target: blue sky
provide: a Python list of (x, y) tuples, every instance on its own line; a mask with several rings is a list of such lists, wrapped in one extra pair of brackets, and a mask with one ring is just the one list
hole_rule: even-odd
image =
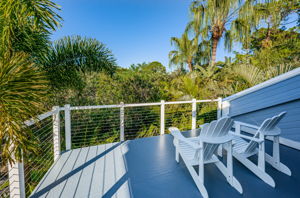
[[(64, 20), (61, 27), (55, 32), (50, 39), (55, 40), (67, 35), (80, 35), (95, 38), (105, 44), (111, 49), (117, 60), (118, 66), (127, 67), (133, 64), (145, 62), (158, 61), (162, 62), (166, 66), (168, 66), (168, 54), (172, 47), (170, 44), (170, 37), (174, 36), (179, 37), (183, 32), (190, 18), (188, 10), (191, 0), (56, 0), (55, 2), (59, 4), (62, 10), (60, 13)], [(221, 42), (217, 55), (217, 60), (223, 60), (228, 53), (224, 52), (223, 47)]]

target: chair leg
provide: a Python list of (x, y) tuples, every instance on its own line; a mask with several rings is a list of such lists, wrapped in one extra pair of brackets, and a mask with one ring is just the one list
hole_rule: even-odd
[(274, 136), (273, 141), (273, 155), (272, 153), (275, 165), (279, 165), (280, 161), (280, 157), (279, 142), (279, 136)]
[(187, 160), (186, 160), (183, 155), (182, 158), (185, 163), (187, 168), (195, 183), (198, 189), (203, 197), (204, 198), (208, 198), (208, 194), (206, 189), (204, 185), (204, 164), (203, 162), (199, 164), (199, 174), (201, 169), (202, 170), (202, 174), (201, 177), (199, 176), (191, 164), (189, 164)]
[(179, 162), (179, 152), (177, 147), (175, 147), (175, 159), (178, 164)]
[(291, 176), (291, 172), (289, 168), (287, 166), (280, 162), (280, 158), (279, 141), (279, 136), (274, 136), (273, 139), (273, 153), (271, 157), (268, 153), (265, 154), (266, 162), (267, 162), (271, 165), (276, 169), (284, 173), (289, 176)]
[(266, 159), (266, 163), (267, 162), (271, 165), (276, 169), (289, 176), (291, 176), (291, 174), (292, 174), (290, 169), (284, 164), (280, 162), (276, 164), (274, 162), (274, 158), (271, 156), (267, 154), (265, 155)]
[(266, 172), (261, 169), (255, 164), (251, 161), (245, 157), (240, 155), (241, 154), (237, 154), (233, 153), (234, 157), (239, 161), (251, 171), (258, 177), (264, 181), (266, 183), (273, 187), (275, 187), (275, 183), (272, 177), (267, 174)]
[(258, 168), (264, 172), (265, 172), (265, 145), (264, 143), (260, 143), (259, 145), (258, 154)]
[(233, 176), (233, 171), (232, 154), (232, 147), (230, 142), (226, 148), (227, 152), (227, 167), (215, 157), (213, 158), (218, 161), (215, 164), (221, 172), (227, 179), (228, 183), (233, 187), (241, 194), (243, 193), (243, 190), (241, 185), (237, 179)]
[(217, 151), (218, 155), (218, 156), (222, 157), (223, 155), (223, 146), (224, 145), (220, 144)]
[(233, 178), (233, 172), (232, 157), (232, 142), (230, 142), (228, 143), (227, 154), (227, 173), (228, 171), (227, 180), (232, 186)]

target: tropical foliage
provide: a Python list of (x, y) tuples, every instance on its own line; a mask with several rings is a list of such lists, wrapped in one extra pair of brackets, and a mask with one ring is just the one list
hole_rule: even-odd
[[(300, 37), (299, 30), (299, 2), (292, 0), (263, 0), (259, 1), (223, 0), (203, 0), (195, 1), (190, 5), (191, 20), (187, 25), (182, 36), (178, 38), (172, 36), (171, 43), (174, 48), (169, 54), (170, 66), (176, 66), (176, 70), (168, 70), (159, 62), (137, 64), (127, 68), (117, 65), (112, 51), (101, 42), (95, 39), (78, 36), (67, 36), (51, 43), (49, 39), (52, 31), (59, 27), (62, 19), (57, 13), (59, 6), (49, 0), (1, 0), (0, 5), (0, 37), (1, 41), (0, 50), (1, 91), (0, 95), (1, 129), (1, 158), (5, 160), (11, 159), (11, 154), (15, 154), (20, 160), (20, 154), (34, 152), (35, 135), (28, 129), (24, 128), (23, 121), (38, 114), (43, 108), (48, 110), (54, 105), (63, 105), (67, 103), (74, 105), (114, 104), (122, 102), (128, 103), (155, 102), (162, 100), (189, 100), (193, 98), (205, 99), (221, 97), (225, 97), (295, 68), (299, 66)], [(179, 106), (168, 110), (167, 120), (185, 129), (189, 126), (190, 116), (182, 112), (190, 112), (190, 107)], [(143, 131), (135, 131), (135, 137), (142, 137), (159, 133), (156, 121), (152, 123), (142, 121)], [(224, 48), (231, 50), (234, 43), (242, 47), (234, 56), (223, 61), (217, 61), (217, 49)], [(198, 123), (208, 121), (206, 114), (212, 119), (216, 106), (204, 105), (199, 108)], [(117, 136), (107, 133), (105, 141), (115, 141)], [(156, 110), (150, 109), (145, 112), (152, 116), (156, 115)], [(135, 115), (129, 122), (134, 124), (136, 120), (140, 120), (139, 115)], [(93, 120), (95, 116), (91, 114), (84, 118)], [(103, 126), (97, 125), (95, 131)], [(15, 144), (13, 148), (9, 148), (11, 143)], [(94, 137), (93, 142), (100, 143)], [(108, 111), (107, 116), (113, 116)], [(85, 144), (90, 144), (88, 139)]]
[(19, 161), (21, 159), (22, 155), (26, 157), (29, 153), (36, 150), (34, 138), (30, 130), (24, 126), (24, 121), (32, 118), (44, 109), (43, 102), (46, 98), (47, 90), (47, 85), (48, 83), (43, 72), (39, 71), (37, 65), (31, 61), (27, 55), (20, 53), (13, 56), (5, 56), (0, 58), (0, 115), (1, 113), (0, 122), (0, 141), (1, 146), (0, 148), (1, 158), (8, 159), (11, 163), (13, 160), (12, 158), (14, 154)]
[(40, 55), (47, 50), (48, 37), (52, 31), (56, 29), (59, 25), (61, 18), (57, 13), (57, 10), (59, 10), (59, 6), (53, 2), (49, 0), (20, 0), (16, 1), (12, 0), (0, 0), (0, 30), (1, 46), (2, 52), (11, 53), (20, 51), (28, 53), (34, 55)]
[(179, 65), (182, 70), (186, 64), (187, 65), (189, 70), (192, 71), (194, 70), (194, 64), (193, 66), (194, 59), (198, 49), (198, 46), (197, 39), (194, 39), (190, 40), (187, 33), (184, 33), (181, 38), (172, 37), (171, 40), (171, 44), (174, 45), (177, 50), (174, 50), (169, 53), (170, 60), (170, 64)]
[[(117, 66), (116, 58), (108, 47), (96, 39), (79, 36), (67, 36), (53, 42), (49, 40), (50, 34), (58, 28), (62, 20), (58, 13), (60, 7), (50, 0), (0, 0), (0, 163), (13, 162), (14, 155), (17, 160), (25, 159), (26, 193), (29, 195), (51, 165), (53, 153), (52, 142), (52, 117), (29, 128), (24, 125), (24, 121), (33, 118), (44, 110), (50, 110), (52, 106), (68, 104), (75, 105), (89, 105), (150, 102), (198, 99), (214, 99), (231, 95), (300, 66), (300, 16), (300, 3), (296, 0), (198, 0), (192, 2), (189, 10), (191, 18), (180, 38), (172, 37), (171, 44), (175, 49), (169, 53), (170, 65), (177, 68), (169, 70), (157, 61), (132, 65), (128, 68)], [(100, 109), (83, 113), (78, 111), (72, 111), (72, 148), (119, 141), (119, 124), (120, 114), (119, 109)], [(129, 139), (159, 135), (160, 107), (148, 107), (126, 108), (125, 138)], [(191, 105), (166, 105), (166, 127), (176, 126), (183, 130), (191, 129)], [(197, 104), (197, 125), (216, 119), (216, 103)], [(219, 61), (218, 49), (225, 48), (230, 51), (234, 44), (242, 48), (232, 57), (225, 57), (225, 61)], [(8, 189), (8, 181), (4, 182), (0, 181), (0, 195), (3, 189)], [(0, 177), (6, 170), (3, 165), (0, 169)], [(63, 129), (63, 114), (61, 123)]]

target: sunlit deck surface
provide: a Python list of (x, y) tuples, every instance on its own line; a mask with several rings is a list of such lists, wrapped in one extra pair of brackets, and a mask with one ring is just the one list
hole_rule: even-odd
[[(184, 164), (181, 159), (179, 164), (175, 163), (174, 154), (173, 138), (170, 134), (156, 137), (145, 138), (117, 143), (75, 149), (64, 153), (53, 166), (37, 187), (31, 197), (107, 197), (125, 198), (129, 197), (142, 198), (199, 198), (201, 195), (198, 190)], [(300, 196), (300, 151), (295, 150), (281, 145), (281, 157), (283, 162), (288, 165), (292, 172), (291, 178), (279, 172), (267, 165), (266, 171), (272, 176), (276, 183), (276, 188), (270, 187), (243, 166), (238, 161), (234, 161), (234, 174), (241, 184), (244, 191), (242, 196), (227, 183), (225, 178), (213, 164), (205, 166), (205, 185), (210, 197), (216, 198), (227, 197), (287, 197), (291, 198)], [(267, 151), (271, 147), (271, 143), (267, 143)]]

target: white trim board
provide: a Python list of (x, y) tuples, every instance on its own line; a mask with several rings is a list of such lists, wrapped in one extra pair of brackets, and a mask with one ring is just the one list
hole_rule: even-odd
[(243, 96), (261, 89), (272, 85), (280, 82), (287, 79), (291, 78), (295, 76), (300, 75), (300, 68), (296, 68), (296, 69), (290, 71), (286, 73), (280, 75), (264, 82), (247, 89), (235, 94), (223, 99), (223, 101), (231, 101), (238, 98)]

